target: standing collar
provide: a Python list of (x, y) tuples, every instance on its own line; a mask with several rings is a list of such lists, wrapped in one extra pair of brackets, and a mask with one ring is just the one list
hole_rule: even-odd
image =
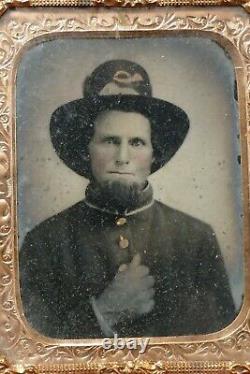
[(143, 190), (142, 190), (138, 200), (136, 204), (131, 204), (130, 208), (122, 209), (122, 210), (117, 208), (110, 203), (102, 199), (100, 195), (95, 193), (96, 191), (95, 186), (91, 183), (87, 186), (85, 194), (85, 204), (90, 207), (97, 210), (107, 213), (115, 215), (123, 215), (127, 216), (135, 214), (140, 212), (152, 206), (154, 202), (153, 197), (153, 190), (151, 185), (148, 181), (147, 184)]

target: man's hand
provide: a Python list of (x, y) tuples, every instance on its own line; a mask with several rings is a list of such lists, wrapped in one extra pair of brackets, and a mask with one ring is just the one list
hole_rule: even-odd
[(124, 264), (120, 266), (119, 271), (109, 286), (104, 291), (99, 298), (94, 301), (99, 311), (104, 319), (109, 325), (112, 328), (116, 323), (125, 318), (134, 318), (134, 317), (149, 313), (154, 307), (154, 302), (153, 297), (155, 292), (153, 288), (154, 282), (154, 278), (150, 276), (148, 267), (141, 265), (141, 258), (139, 254), (136, 254), (129, 265)]

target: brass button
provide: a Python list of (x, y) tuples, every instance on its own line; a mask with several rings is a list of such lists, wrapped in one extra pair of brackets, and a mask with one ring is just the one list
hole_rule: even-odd
[(117, 219), (116, 224), (117, 226), (121, 226), (127, 223), (127, 219), (125, 217), (121, 217)]
[(121, 235), (120, 234), (119, 241), (119, 246), (121, 249), (125, 249), (128, 248), (129, 244), (129, 243), (128, 239), (124, 237)]

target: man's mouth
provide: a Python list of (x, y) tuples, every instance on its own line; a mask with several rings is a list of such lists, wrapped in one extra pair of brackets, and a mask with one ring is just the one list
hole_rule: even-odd
[(125, 175), (129, 175), (134, 176), (134, 173), (128, 172), (114, 171), (110, 171), (107, 173), (112, 174)]

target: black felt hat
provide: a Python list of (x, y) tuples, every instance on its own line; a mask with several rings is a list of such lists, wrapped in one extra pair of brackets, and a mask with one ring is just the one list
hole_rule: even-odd
[(144, 69), (139, 65), (133, 62), (125, 60), (113, 60), (104, 63), (96, 68), (91, 75), (85, 80), (84, 87), (84, 97), (80, 99), (67, 103), (59, 107), (51, 116), (50, 128), (52, 143), (56, 152), (66, 165), (80, 175), (89, 178), (91, 174), (88, 147), (90, 141), (94, 133), (94, 126), (97, 116), (101, 113), (106, 111), (115, 110), (126, 112), (134, 112), (139, 113), (146, 117), (150, 121), (151, 127), (151, 137), (154, 153), (154, 159), (151, 170), (152, 173), (162, 167), (176, 152), (183, 142), (188, 131), (189, 127), (189, 120), (187, 114), (179, 107), (166, 101), (152, 97), (152, 91), (148, 75)]

